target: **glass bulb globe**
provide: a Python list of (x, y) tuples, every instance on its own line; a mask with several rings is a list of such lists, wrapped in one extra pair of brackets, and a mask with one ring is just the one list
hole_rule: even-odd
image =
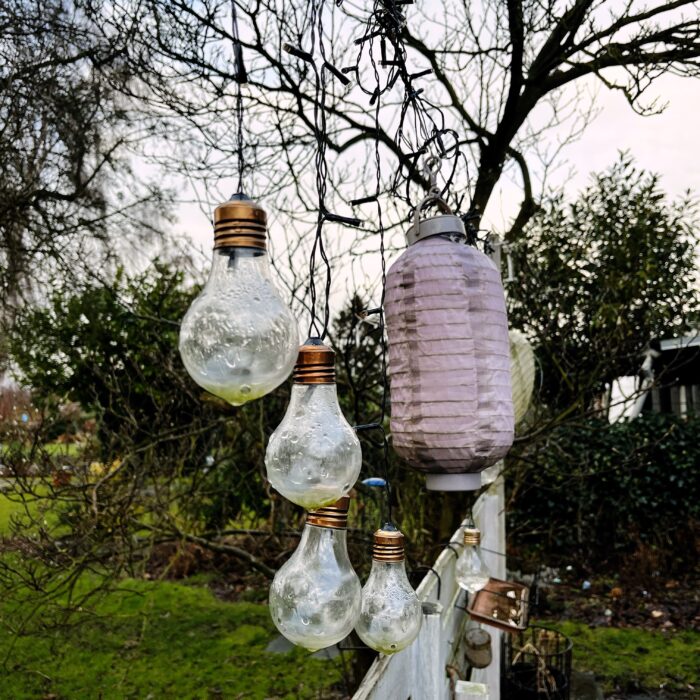
[[(242, 212), (253, 212), (264, 220), (264, 212), (247, 198), (226, 202), (215, 211), (215, 246), (211, 271), (206, 284), (185, 315), (180, 330), (179, 350), (188, 373), (204, 389), (234, 405), (239, 405), (267, 394), (286, 379), (293, 368), (299, 341), (297, 322), (274, 284), (265, 247), (265, 229), (263, 224), (257, 225), (256, 233), (252, 234), (235, 217), (243, 216)], [(233, 226), (232, 221), (237, 225), (233, 233), (225, 226)]]
[(464, 546), (455, 566), (457, 584), (463, 589), (473, 594), (485, 587), (491, 578), (489, 572), (483, 561), (480, 548), (480, 531), (475, 528), (467, 528), (464, 532)]
[(361, 447), (355, 432), (345, 418), (338, 403), (334, 372), (334, 352), (317, 339), (310, 339), (301, 347), (294, 373), (294, 380), (289, 405), (282, 421), (269, 439), (265, 460), (268, 479), (273, 487), (288, 500), (309, 510), (333, 503), (347, 493), (355, 483), (360, 473), (362, 461)]
[(349, 499), (343, 498), (335, 506), (319, 509), (309, 514), (298, 548), (276, 574), (270, 587), (269, 606), (272, 620), (281, 634), (295, 644), (313, 651), (333, 645), (345, 638), (355, 626), (360, 611), (361, 593), (360, 582), (348, 558), (346, 538), (347, 506)]
[[(397, 531), (378, 530), (375, 534), (374, 553), (370, 575), (362, 590), (362, 601), (360, 617), (355, 629), (362, 641), (372, 649), (388, 654), (396, 653), (410, 645), (418, 635), (422, 621), (422, 606), (406, 575), (403, 551), (403, 536)], [(382, 540), (391, 540), (392, 536), (400, 539), (401, 545), (393, 545), (394, 552), (389, 551), (392, 545), (381, 545)]]

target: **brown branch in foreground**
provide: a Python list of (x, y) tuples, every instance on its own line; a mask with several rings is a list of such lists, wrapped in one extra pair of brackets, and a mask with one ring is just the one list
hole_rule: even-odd
[(227, 544), (188, 533), (182, 532), (179, 528), (171, 527), (169, 533), (167, 530), (139, 522), (137, 527), (164, 534), (168, 534), (174, 539), (184, 540), (206, 548), (214, 552), (231, 555), (241, 560), (246, 562), (254, 569), (269, 578), (273, 578), (276, 572), (270, 567), (249, 552), (235, 545)]

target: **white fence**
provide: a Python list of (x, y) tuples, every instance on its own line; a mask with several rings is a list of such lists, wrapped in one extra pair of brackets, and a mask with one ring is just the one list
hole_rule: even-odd
[[(447, 547), (440, 554), (433, 566), (435, 573), (428, 572), (416, 592), (423, 603), (423, 624), (417, 640), (406, 650), (390, 656), (379, 655), (367, 674), (352, 700), (500, 700), (500, 675), (501, 655), (500, 632), (491, 627), (493, 660), (489, 668), (473, 672), (469, 681), (464, 680), (469, 672), (463, 648), (466, 628), (471, 624), (464, 610), (466, 605), (465, 594), (457, 585), (455, 579), (455, 563), (462, 539), (462, 527), (450, 539), (454, 549)], [(504, 579), (506, 571), (504, 553), (505, 545), (504, 493), (502, 479), (497, 477), (475, 505), (474, 514), (477, 526), (482, 530), (482, 546), (485, 561), (493, 577)]]

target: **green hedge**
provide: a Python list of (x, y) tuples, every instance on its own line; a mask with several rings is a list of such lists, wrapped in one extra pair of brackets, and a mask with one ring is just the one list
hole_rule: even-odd
[(632, 560), (651, 568), (670, 567), (672, 571), (686, 570), (697, 563), (697, 547), (700, 528), (700, 416), (695, 416), (684, 420), (670, 415), (646, 414), (633, 421), (611, 425), (598, 419), (558, 427), (542, 441), (513, 455), (509, 468), (511, 501), (508, 515), (511, 539), (518, 545), (536, 545), (545, 549), (548, 556), (598, 567)]

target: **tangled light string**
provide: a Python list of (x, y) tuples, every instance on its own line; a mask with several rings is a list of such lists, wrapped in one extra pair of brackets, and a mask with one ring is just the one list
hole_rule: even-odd
[[(399, 162), (388, 193), (407, 203), (413, 210), (415, 203), (411, 195), (411, 185), (415, 183), (426, 185), (421, 175), (419, 161), (432, 155), (448, 165), (448, 173), (440, 192), (441, 197), (449, 196), (459, 163), (463, 162), (467, 172), (467, 195), (471, 197), (467, 154), (461, 149), (461, 145), (470, 141), (460, 141), (456, 130), (446, 127), (446, 118), (441, 108), (428, 99), (423, 88), (418, 87), (418, 81), (432, 74), (432, 67), (412, 72), (407, 64), (407, 42), (410, 38), (406, 29), (407, 21), (401, 6), (413, 4), (412, 0), (375, 0), (372, 11), (366, 23), (364, 34), (354, 42), (359, 48), (355, 65), (344, 68), (343, 73), (356, 73), (359, 88), (370, 97), (369, 105), (377, 104), (382, 96), (391, 92), (399, 81), (404, 85), (398, 123), (393, 139)], [(369, 80), (363, 74), (361, 66), (366, 51), (372, 68)], [(456, 210), (460, 210), (465, 194), (457, 200)], [(375, 46), (379, 45), (379, 61), (375, 56)], [(379, 67), (384, 69), (384, 80), (380, 79)]]

